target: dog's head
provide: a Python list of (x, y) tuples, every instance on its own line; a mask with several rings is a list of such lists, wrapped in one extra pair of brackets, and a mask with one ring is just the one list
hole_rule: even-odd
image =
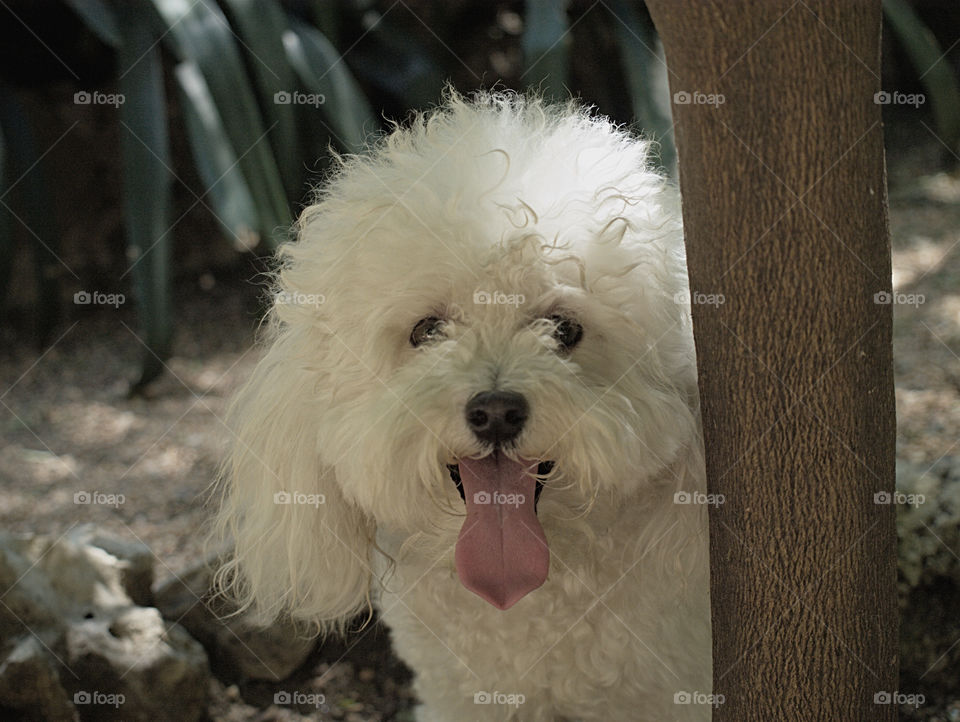
[(648, 168), (647, 144), (573, 107), (548, 108), (536, 101), (499, 93), (466, 101), (454, 95), (437, 111), (388, 136), (367, 157), (348, 158), (300, 219), (298, 241), (283, 248), (271, 318), (272, 344), (235, 405), (237, 440), (228, 463), (221, 524), (236, 538), (236, 580), (244, 594), (270, 607), (330, 623), (362, 607), (370, 581), (368, 548), (377, 525), (401, 535), (431, 535), (457, 543), (456, 566), (463, 584), (504, 609), (544, 580), (549, 547), (537, 515), (582, 513), (600, 493), (642, 498), (643, 491), (675, 483), (664, 472), (695, 437), (695, 371), (677, 200), (660, 177)]

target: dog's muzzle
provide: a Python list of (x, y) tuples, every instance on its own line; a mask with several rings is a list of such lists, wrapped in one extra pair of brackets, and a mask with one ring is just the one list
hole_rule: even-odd
[(499, 609), (504, 611), (545, 582), (549, 568), (549, 551), (545, 535), (537, 517), (537, 506), (543, 487), (542, 478), (550, 473), (554, 462), (508, 457), (503, 451), (516, 443), (530, 415), (530, 407), (524, 395), (508, 390), (477, 392), (465, 405), (465, 421), (474, 436), (486, 446), (492, 446), (493, 451), (479, 458), (460, 458), (459, 463), (448, 465), (449, 474), (465, 504), (466, 514), (455, 549), (455, 561), (459, 579), (464, 586)]
[(513, 391), (497, 390), (477, 393), (466, 403), (465, 412), (467, 425), (476, 437), (482, 442), (499, 447), (509, 445), (520, 435), (529, 415), (529, 405), (524, 396)]

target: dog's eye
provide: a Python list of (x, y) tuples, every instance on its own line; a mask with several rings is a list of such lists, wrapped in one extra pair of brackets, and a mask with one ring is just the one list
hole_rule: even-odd
[(423, 344), (430, 342), (442, 337), (442, 331), (443, 321), (436, 317), (431, 316), (420, 320), (414, 327), (410, 336), (410, 342), (413, 347), (418, 347)]
[(547, 318), (557, 324), (553, 335), (562, 350), (566, 351), (571, 349), (579, 343), (583, 336), (583, 329), (582, 325), (571, 319), (558, 315), (552, 315)]

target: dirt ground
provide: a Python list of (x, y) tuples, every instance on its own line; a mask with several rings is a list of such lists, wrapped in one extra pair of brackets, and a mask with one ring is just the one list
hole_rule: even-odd
[[(232, 268), (178, 279), (175, 356), (168, 362), (169, 372), (151, 389), (149, 398), (126, 398), (142, 352), (132, 305), (75, 314), (53, 334), (55, 342), (42, 352), (8, 334), (0, 358), (0, 527), (8, 531), (60, 534), (78, 523), (93, 522), (122, 537), (143, 540), (155, 553), (158, 580), (178, 573), (202, 556), (201, 537), (209, 510), (204, 501), (228, 435), (222, 420), (226, 401), (257, 360), (258, 351), (252, 349), (257, 312), (257, 291), (250, 262), (242, 259)], [(940, 171), (942, 148), (933, 137), (911, 138), (908, 153), (893, 130), (890, 169), (895, 288), (903, 294), (923, 295), (923, 303), (895, 305), (895, 364), (899, 430), (898, 457), (931, 466), (943, 456), (958, 453), (960, 430), (960, 179)], [(296, 679), (276, 685), (214, 683), (209, 717), (230, 722), (308, 719), (379, 720), (410, 719), (409, 673), (389, 654), (382, 629), (362, 638), (352, 650), (332, 642), (319, 649)], [(324, 692), (327, 702), (317, 711), (272, 705), (272, 694), (291, 685)], [(949, 699), (914, 712), (903, 711), (903, 719), (960, 720), (960, 703), (948, 711)], [(119, 507), (74, 504), (74, 495), (82, 491), (125, 495)]]

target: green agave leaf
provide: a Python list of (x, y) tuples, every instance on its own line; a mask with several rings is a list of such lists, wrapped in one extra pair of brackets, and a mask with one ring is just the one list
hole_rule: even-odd
[(526, 4), (525, 27), (522, 39), (522, 46), (527, 68), (521, 77), (527, 84), (536, 88), (547, 98), (555, 100), (567, 99), (570, 94), (568, 89), (570, 36), (566, 0), (528, 0)]
[(341, 35), (341, 31), (346, 14), (343, 7), (328, 0), (311, 0), (309, 18), (322, 35), (332, 43), (334, 47), (338, 46)]
[(220, 114), (227, 135), (240, 160), (240, 167), (251, 191), (257, 208), (262, 237), (273, 247), (285, 239), (292, 217), (281, 176), (266, 136), (274, 124), (264, 127), (253, 91), (247, 78), (245, 66), (236, 46), (235, 37), (224, 15), (212, 0), (151, 0), (165, 24), (166, 33), (164, 39), (181, 60), (193, 60), (201, 71)]
[(657, 93), (664, 93), (669, 100), (669, 90), (664, 62), (656, 56), (657, 34), (651, 22), (643, 17), (634, 3), (624, 0), (611, 0), (608, 6), (614, 18), (622, 60), (630, 90), (635, 123), (654, 138), (660, 145), (660, 161), (663, 167), (670, 169), (675, 168), (676, 152), (670, 115), (657, 100)]
[(118, 50), (118, 65), (126, 70), (120, 77), (119, 88), (124, 100), (119, 107), (121, 126), (120, 142), (123, 188), (123, 206), (132, 284), (144, 335), (145, 352), (140, 378), (130, 391), (135, 393), (162, 373), (165, 360), (170, 357), (172, 338), (172, 307), (170, 295), (170, 261), (172, 237), (169, 219), (170, 197), (170, 158), (166, 120), (167, 114), (160, 50), (150, 24), (150, 16), (134, 3), (120, 5), (119, 13), (124, 35)]
[(239, 168), (239, 160), (227, 136), (219, 113), (201, 72), (193, 61), (183, 61), (175, 67), (175, 77), (180, 91), (188, 138), (200, 178), (207, 190), (215, 215), (229, 237), (233, 238), (238, 249), (250, 250), (259, 242), (259, 221), (253, 197)]
[(396, 106), (394, 110), (402, 113), (411, 108), (423, 108), (434, 105), (447, 83), (449, 73), (436, 56), (437, 48), (411, 35), (410, 28), (412, 23), (420, 24), (416, 17), (400, 11), (379, 13), (372, 2), (362, 0), (361, 4), (366, 6), (361, 10), (365, 31), (361, 38), (350, 47), (350, 65), (353, 75), (384, 96), (387, 103)]
[(247, 58), (247, 65), (251, 68), (263, 116), (272, 127), (268, 135), (281, 173), (288, 199), (300, 195), (303, 175), (294, 109), (296, 78), (288, 63), (281, 38), (289, 28), (288, 20), (279, 3), (260, 0), (223, 0), (238, 33)]
[[(13, 243), (11, 223), (11, 217), (5, 206), (0, 205), (0, 310), (2, 308), (8, 292), (13, 260)], [(8, 173), (7, 152), (6, 143), (2, 127), (0, 127), (0, 199), (9, 204), (11, 199), (5, 197), (10, 180)]]
[[(12, 214), (9, 210), (16, 194), (21, 209), (17, 213), (19, 220), (34, 243), (33, 254), (35, 281), (37, 290), (35, 328), (36, 337), (41, 345), (45, 345), (59, 318), (57, 279), (64, 265), (57, 255), (59, 248), (59, 236), (49, 202), (51, 194), (44, 167), (43, 154), (33, 132), (33, 126), (18, 96), (0, 83), (0, 128), (6, 139), (4, 166), (6, 175), (0, 189), (0, 225), (0, 231), (7, 245), (0, 251), (3, 255), (3, 289), (6, 290), (13, 255)], [(68, 272), (75, 276), (68, 267)]]
[(363, 148), (367, 133), (374, 131), (377, 127), (376, 119), (365, 97), (334, 46), (317, 30), (299, 21), (292, 21), (292, 30), (284, 33), (283, 42), (288, 60), (305, 88), (311, 93), (322, 97), (324, 102), (318, 105), (329, 122), (331, 134), (342, 149), (355, 153)]
[(116, 17), (112, 9), (102, 0), (65, 0), (66, 5), (70, 7), (84, 22), (87, 26), (102, 42), (113, 48), (117, 48), (122, 41)]
[(953, 150), (960, 148), (960, 89), (957, 78), (948, 59), (930, 29), (924, 24), (905, 0), (883, 0), (882, 7), (888, 21), (910, 58), (930, 98), (937, 131), (943, 143)]

